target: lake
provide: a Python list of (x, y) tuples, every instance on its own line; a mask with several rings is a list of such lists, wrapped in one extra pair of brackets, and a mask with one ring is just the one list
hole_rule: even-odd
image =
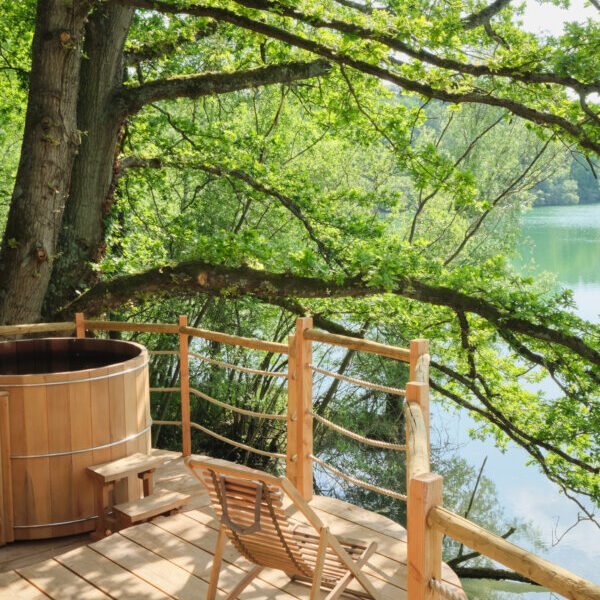
[[(533, 522), (538, 529), (547, 549), (539, 553), (545, 557), (593, 581), (600, 583), (600, 529), (584, 521), (568, 532), (558, 544), (552, 545), (556, 538), (577, 520), (577, 506), (558, 492), (559, 488), (547, 480), (535, 466), (527, 466), (528, 455), (521, 449), (513, 445), (503, 454), (492, 443), (470, 440), (467, 431), (477, 425), (466, 415), (449, 415), (436, 408), (432, 419), (442, 420), (448, 438), (461, 444), (458, 454), (478, 468), (484, 457), (488, 457), (485, 473), (497, 486), (499, 503), (504, 507), (506, 516)], [(542, 207), (533, 209), (524, 216), (522, 222), (522, 239), (514, 263), (523, 274), (555, 273), (558, 285), (573, 289), (578, 315), (598, 323), (600, 310), (600, 204), (576, 206)], [(464, 586), (471, 599), (514, 598), (521, 600), (544, 600), (555, 597), (547, 592), (532, 592), (529, 586), (473, 580), (464, 580)], [(545, 390), (553, 391), (549, 384), (544, 384)]]

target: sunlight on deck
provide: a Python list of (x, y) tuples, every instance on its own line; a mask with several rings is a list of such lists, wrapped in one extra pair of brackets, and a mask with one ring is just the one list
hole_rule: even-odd
[[(14, 544), (0, 551), (0, 598), (43, 598), (47, 596), (58, 599), (135, 598), (161, 599), (169, 597), (198, 600), (206, 597), (218, 527), (206, 493), (187, 471), (179, 453), (156, 450), (153, 452), (168, 457), (167, 463), (156, 472), (156, 488), (193, 494), (193, 499), (183, 512), (122, 530), (100, 541), (87, 545), (88, 537), (70, 538), (66, 547), (48, 548), (48, 542)], [(333, 498), (315, 497), (310, 504), (333, 533), (379, 544), (377, 551), (370, 559), (365, 571), (383, 599), (396, 600), (406, 598), (406, 531), (399, 525), (384, 517)], [(268, 569), (239, 596), (244, 599), (309, 599), (309, 588), (301, 583), (293, 582), (282, 572)], [(225, 565), (219, 581), (220, 597), (224, 596), (252, 566), (228, 543), (224, 554)], [(444, 565), (444, 577), (447, 582), (460, 585), (454, 573)], [(289, 506), (288, 513), (293, 520), (303, 521), (302, 517)]]

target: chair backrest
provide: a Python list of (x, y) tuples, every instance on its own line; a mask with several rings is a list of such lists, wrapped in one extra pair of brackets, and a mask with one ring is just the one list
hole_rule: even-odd
[(312, 578), (314, 574), (314, 561), (305, 555), (298, 542), (284, 512), (282, 503), (284, 492), (281, 479), (262, 472), (216, 459), (204, 458), (186, 458), (186, 463), (193, 473), (208, 490), (214, 509), (228, 536), (240, 553), (253, 563), (282, 570), (289, 574)]

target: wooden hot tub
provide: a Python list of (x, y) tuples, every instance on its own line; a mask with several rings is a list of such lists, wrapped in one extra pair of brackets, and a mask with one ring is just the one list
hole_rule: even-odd
[[(150, 427), (148, 373), (148, 354), (143, 346), (129, 342), (96, 339), (52, 338), (0, 343), (0, 542), (65, 536), (93, 530), (95, 526), (95, 508), (93, 483), (86, 471), (88, 466), (114, 460), (138, 452), (148, 453), (150, 449)], [(120, 493), (127, 493), (127, 483)], [(139, 482), (129, 482), (130, 489)]]

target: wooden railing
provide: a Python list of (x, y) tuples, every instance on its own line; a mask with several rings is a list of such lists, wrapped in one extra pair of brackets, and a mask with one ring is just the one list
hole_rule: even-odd
[[(287, 344), (237, 336), (188, 326), (187, 317), (180, 317), (178, 324), (137, 323), (89, 320), (78, 312), (74, 322), (10, 326), (0, 327), (0, 337), (54, 332), (69, 333), (74, 331), (78, 337), (84, 337), (87, 331), (118, 331), (178, 335), (179, 351), (149, 351), (153, 354), (179, 355), (180, 381), (178, 387), (150, 389), (154, 391), (179, 393), (181, 398), (181, 421), (153, 421), (157, 425), (181, 426), (183, 455), (189, 455), (192, 450), (192, 430), (198, 430), (241, 449), (285, 461), (287, 476), (307, 501), (313, 495), (313, 463), (352, 483), (399, 500), (407, 501), (408, 561), (408, 599), (413, 600), (437, 599), (462, 600), (467, 598), (461, 588), (447, 584), (442, 577), (442, 538), (446, 535), (566, 598), (600, 600), (600, 587), (515, 545), (444, 508), (442, 501), (442, 477), (430, 471), (429, 349), (427, 340), (412, 340), (409, 350), (367, 340), (334, 334), (314, 329), (311, 317), (297, 319), (295, 334), (290, 336)], [(395, 444), (371, 439), (346, 429), (313, 412), (313, 371), (361, 386), (405, 397), (406, 444)], [(313, 420), (359, 442), (393, 451), (406, 451), (407, 494), (376, 486), (341, 472), (313, 454)], [(268, 414), (238, 407), (214, 398), (190, 386), (190, 358), (230, 368), (271, 377), (285, 377), (288, 381), (288, 400), (286, 414)], [(191, 395), (250, 417), (287, 421), (287, 446), (285, 454), (268, 452), (222, 436), (191, 420), (190, 399)], [(320, 368), (312, 364), (313, 341), (369, 353), (404, 362), (409, 365), (409, 381), (404, 389), (364, 381)], [(265, 371), (222, 362), (190, 351), (190, 337), (272, 353), (286, 354), (288, 358), (288, 373)]]

